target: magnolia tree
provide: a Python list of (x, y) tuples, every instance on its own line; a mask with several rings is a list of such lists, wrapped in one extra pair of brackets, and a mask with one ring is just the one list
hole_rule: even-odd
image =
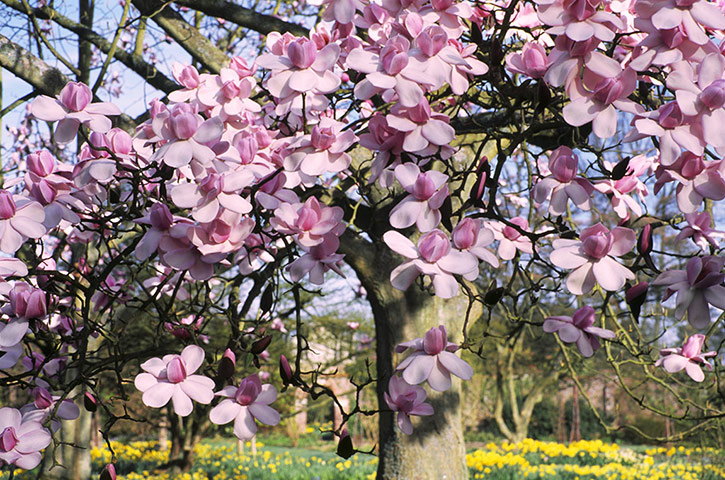
[[(725, 59), (722, 51), (725, 17), (719, 4), (702, 0), (554, 0), (485, 2), (324, 0), (319, 22), (312, 30), (223, 1), (178, 2), (183, 8), (146, 1), (122, 2), (122, 18), (111, 42), (95, 32), (92, 17), (77, 24), (42, 2), (35, 8), (1, 0), (32, 20), (35, 35), (47, 44), (53, 21), (96, 49), (101, 70), (93, 87), (72, 80), (4, 37), (0, 37), (1, 65), (46, 94), (31, 99), (23, 125), (11, 127), (15, 149), (4, 161), (4, 184), (0, 194), (0, 289), (4, 302), (0, 334), (0, 382), (18, 401), (0, 408), (0, 461), (5, 468), (33, 469), (56, 442), (61, 421), (79, 416), (79, 402), (104, 409), (110, 420), (100, 429), (108, 439), (117, 420), (131, 418), (124, 405), (134, 386), (149, 409), (167, 406), (180, 418), (205, 417), (216, 425), (232, 424), (235, 437), (249, 440), (261, 425), (278, 425), (277, 390), (257, 374), (261, 355), (270, 344), (274, 310), (284, 294), (293, 298), (294, 355), (278, 358), (282, 383), (317, 396), (329, 394), (342, 410), (339, 453), (346, 456), (355, 451), (344, 425), (353, 415), (379, 415), (379, 477), (438, 478), (442, 464), (453, 479), (466, 477), (460, 418), (459, 380), (471, 379), (473, 370), (457, 351), (481, 352), (468, 330), (476, 322), (502, 321), (554, 337), (576, 383), (579, 357), (605, 356), (624, 389), (645, 408), (692, 423), (677, 439), (725, 415), (718, 357), (725, 293), (720, 231), (725, 193)], [(325, 373), (302, 368), (308, 328), (299, 306), (301, 289), (317, 288), (345, 273), (344, 263), (353, 269), (372, 308), (376, 329), (376, 363), (356, 389), (376, 388), (378, 408), (344, 407), (319, 380)], [(147, 114), (134, 121), (113, 103), (98, 99), (109, 66), (121, 62), (167, 96), (150, 101)], [(187, 8), (266, 33), (262, 54), (227, 57), (189, 17)], [(194, 57), (193, 64), (172, 63), (169, 78), (142, 54), (147, 20)], [(668, 410), (639, 393), (629, 377), (648, 380), (678, 406)], [(154, 334), (150, 344), (135, 342), (130, 325), (140, 318)], [(110, 374), (116, 395), (98, 398), (98, 381)], [(54, 51), (64, 70), (82, 80), (84, 71)], [(227, 37), (208, 34), (218, 45), (230, 45)], [(120, 39), (131, 30), (137, 44)], [(673, 310), (658, 305), (671, 296)]]

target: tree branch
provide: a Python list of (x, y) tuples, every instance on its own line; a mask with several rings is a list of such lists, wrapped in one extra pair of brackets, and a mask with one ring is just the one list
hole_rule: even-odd
[[(116, 49), (113, 56), (127, 67), (139, 75), (152, 86), (166, 93), (176, 90), (180, 88), (174, 81), (169, 79), (160, 72), (151, 64), (145, 61), (142, 56), (129, 53), (121, 49)], [(80, 39), (84, 39), (93, 44), (107, 55), (112, 49), (113, 44), (91, 29), (61, 14), (52, 8), (46, 6), (32, 9), (32, 14), (41, 19), (51, 20), (60, 26), (76, 34)], [(14, 0), (0, 0), (4, 4), (17, 11), (26, 14), (25, 9), (20, 1)]]
[(282, 33), (288, 32), (298, 36), (307, 36), (309, 32), (306, 28), (300, 25), (284, 21), (278, 18), (260, 13), (224, 0), (176, 0), (175, 3), (179, 5), (191, 8), (211, 16), (222, 18), (243, 27), (265, 34), (275, 31)]
[[(70, 79), (56, 68), (50, 66), (20, 46), (11, 41), (6, 37), (0, 34), (0, 66), (27, 82), (40, 92), (52, 96), (56, 96)], [(132, 133), (135, 128), (135, 121), (127, 115), (123, 114), (117, 117), (116, 125)]]
[(169, 7), (168, 3), (155, 0), (133, 0), (133, 4), (143, 15), (147, 15), (197, 61), (214, 73), (219, 73), (222, 67), (228, 64), (228, 57), (179, 14)]

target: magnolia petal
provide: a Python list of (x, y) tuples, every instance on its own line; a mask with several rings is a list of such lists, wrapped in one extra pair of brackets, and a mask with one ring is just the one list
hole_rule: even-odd
[(696, 382), (700, 382), (704, 381), (705, 376), (703, 370), (698, 364), (689, 360), (685, 366), (686, 373)]
[(174, 410), (176, 414), (182, 417), (188, 416), (193, 410), (193, 404), (191, 400), (187, 394), (183, 391), (180, 385), (174, 385), (172, 396), (172, 402)]
[(595, 278), (592, 272), (592, 264), (587, 262), (582, 265), (571, 272), (567, 278), (566, 285), (570, 292), (575, 295), (582, 295), (591, 291), (595, 284)]
[(160, 408), (167, 404), (171, 398), (175, 390), (174, 385), (165, 382), (161, 382), (154, 385), (144, 392), (142, 399), (144, 404), (153, 408)]
[(426, 355), (420, 355), (415, 357), (403, 372), (402, 375), (403, 379), (411, 385), (417, 385), (428, 379), (437, 361), (434, 356)]
[(407, 435), (411, 435), (413, 432), (413, 427), (408, 414), (402, 412), (398, 412), (397, 419), (397, 424), (400, 430)]
[(30, 111), (37, 119), (50, 122), (57, 121), (65, 118), (67, 113), (59, 103), (55, 99), (45, 95), (41, 95), (33, 100), (30, 106)]
[(251, 414), (261, 423), (267, 425), (277, 425), (280, 421), (280, 414), (275, 410), (267, 405), (261, 403), (255, 402), (248, 407)]
[(453, 353), (443, 350), (438, 355), (438, 361), (451, 373), (464, 380), (468, 380), (472, 378), (473, 374), (473, 369), (468, 363), (457, 356)]
[(566, 343), (571, 343), (576, 342), (580, 339), (582, 335), (582, 331), (577, 327), (570, 323), (566, 323), (558, 329), (558, 333), (561, 340)]
[(241, 440), (250, 440), (256, 434), (257, 428), (254, 418), (247, 407), (242, 407), (235, 419), (234, 426), (234, 434)]
[(440, 362), (436, 360), (432, 369), (428, 377), (428, 383), (432, 390), (442, 392), (448, 390), (452, 384), (450, 375), (448, 371)]
[(218, 425), (226, 424), (238, 417), (240, 411), (243, 407), (233, 400), (225, 399), (211, 410), (209, 416), (211, 422)]

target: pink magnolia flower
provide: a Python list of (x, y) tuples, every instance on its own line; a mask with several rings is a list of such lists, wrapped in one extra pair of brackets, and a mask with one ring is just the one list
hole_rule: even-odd
[(653, 25), (649, 19), (639, 17), (634, 20), (634, 26), (647, 35), (636, 45), (632, 53), (632, 60), (629, 66), (637, 71), (647, 71), (651, 65), (663, 67), (685, 59), (695, 62), (700, 62), (709, 53), (716, 51), (717, 47), (703, 34), (702, 29), (691, 24), (686, 28), (681, 24), (675, 27), (666, 29), (660, 29)]
[(687, 33), (690, 39), (697, 44), (702, 45), (710, 41), (704, 27), (717, 30), (725, 28), (725, 14), (714, 4), (704, 0), (638, 0), (635, 5), (635, 11), (638, 17), (644, 20), (648, 20), (656, 29), (665, 31), (682, 27)]
[(185, 65), (178, 62), (173, 62), (171, 66), (171, 71), (174, 78), (183, 88), (169, 93), (168, 97), (170, 101), (180, 103), (195, 99), (198, 87), (200, 86), (200, 76), (196, 68), (191, 65)]
[(636, 243), (636, 235), (633, 230), (622, 227), (616, 227), (611, 232), (600, 223), (591, 227), (585, 228), (580, 235), (580, 240), (558, 239), (553, 242), (554, 249), (550, 257), (551, 262), (558, 267), (566, 269), (574, 269), (567, 278), (566, 284), (571, 294), (582, 295), (591, 291), (596, 283), (609, 292), (621, 289), (627, 280), (634, 280), (635, 276), (630, 270), (616, 261), (613, 257), (620, 256), (632, 251)]
[(599, 338), (612, 339), (616, 338), (616, 334), (612, 331), (605, 329), (593, 326), (596, 319), (594, 309), (590, 306), (586, 306), (577, 310), (572, 317), (564, 316), (555, 316), (546, 318), (543, 325), (543, 330), (548, 333), (558, 332), (561, 340), (566, 343), (576, 343), (579, 350), (584, 357), (591, 357), (596, 350), (600, 348)]
[[(533, 254), (533, 245), (531, 240), (513, 227), (497, 221), (488, 221), (485, 226), (493, 232), (494, 237), (499, 243), (497, 253), (502, 260), (509, 260), (513, 259), (518, 251), (529, 254)], [(514, 217), (509, 221), (518, 226), (524, 231), (529, 231), (529, 226), (528, 221), (522, 217)]]
[(678, 242), (691, 237), (694, 243), (704, 251), (709, 245), (716, 249), (720, 243), (714, 239), (725, 237), (725, 232), (716, 230), (711, 227), (712, 220), (709, 212), (701, 212), (699, 213), (689, 213), (685, 214), (685, 218), (688, 224), (681, 231), (676, 237), (676, 241)]
[(388, 125), (394, 129), (405, 133), (405, 138), (402, 147), (404, 151), (424, 155), (431, 155), (437, 151), (439, 147), (447, 147), (455, 137), (455, 130), (449, 124), (450, 118), (445, 114), (433, 113), (427, 100), (423, 98), (416, 106), (407, 108), (400, 104), (395, 104), (386, 118)]
[(383, 239), (390, 248), (397, 253), (410, 259), (397, 267), (391, 272), (390, 279), (392, 285), (399, 290), (406, 290), (421, 273), (430, 276), (436, 296), (443, 298), (451, 298), (458, 294), (459, 286), (454, 274), (465, 275), (477, 268), (478, 261), (472, 253), (460, 251), (452, 248), (450, 240), (441, 230), (435, 229), (421, 236), (416, 245), (397, 231), (389, 231), (384, 234)]
[(543, 78), (548, 68), (548, 60), (546, 51), (543, 45), (537, 42), (530, 42), (523, 45), (521, 53), (512, 53), (506, 56), (506, 63), (507, 69), (513, 72), (523, 74), (535, 79)]
[(151, 207), (148, 214), (136, 220), (136, 223), (151, 225), (137, 245), (135, 250), (135, 254), (139, 260), (144, 260), (151, 256), (158, 248), (161, 240), (164, 235), (174, 223), (174, 219), (168, 207), (162, 203), (154, 203)]
[[(415, 65), (415, 69), (426, 71), (427, 90), (438, 90), (448, 83), (454, 95), (463, 95), (469, 88), (469, 77), (483, 75), (488, 72), (488, 66), (475, 57), (476, 45), (470, 45), (465, 47), (453, 37), (449, 37), (449, 32), (442, 26), (434, 24), (423, 27), (423, 24), (415, 26), (415, 48), (409, 51), (409, 64)], [(416, 22), (411, 20), (413, 13), (409, 12), (407, 16), (405, 23), (409, 25)], [(424, 29), (419, 31), (419, 27)]]
[(204, 404), (209, 404), (213, 399), (214, 381), (208, 377), (194, 374), (201, 366), (204, 360), (205, 352), (200, 346), (190, 345), (184, 348), (180, 355), (170, 354), (160, 358), (153, 358), (140, 365), (145, 372), (136, 376), (134, 383), (137, 389), (143, 392), (142, 403), (153, 408), (161, 408), (171, 400), (176, 414), (183, 417), (188, 416), (193, 410), (192, 400)]
[[(496, 268), (499, 266), (499, 261), (491, 251), (485, 247), (493, 243), (495, 237), (491, 230), (487, 228), (480, 219), (466, 217), (459, 222), (453, 230), (451, 235), (453, 244), (457, 249), (470, 252), (480, 260), (484, 261)], [(472, 271), (470, 276), (463, 276), (469, 280), (474, 280), (478, 275), (478, 268)]]
[(370, 119), (368, 125), (369, 133), (365, 133), (361, 135), (359, 141), (360, 145), (377, 153), (371, 167), (369, 183), (377, 181), (381, 187), (386, 188), (392, 185), (394, 177), (393, 170), (400, 162), (400, 156), (403, 151), (403, 143), (405, 139), (405, 133), (398, 130), (389, 125), (385, 116), (377, 111)]
[(388, 392), (384, 393), (385, 400), (391, 410), (398, 412), (397, 417), (397, 424), (399, 429), (405, 434), (410, 435), (413, 433), (413, 427), (409, 415), (426, 416), (434, 415), (434, 410), (432, 406), (424, 401), (427, 395), (424, 389), (417, 385), (411, 385), (402, 378), (394, 375), (390, 380), (388, 386)]
[(363, 10), (364, 4), (359, 0), (310, 0), (306, 3), (317, 6), (326, 5), (322, 17), (323, 19), (330, 22), (335, 21), (342, 25), (345, 25), (351, 23), (357, 10)]
[(272, 53), (263, 54), (257, 58), (256, 65), (272, 72), (266, 83), (267, 87), (272, 95), (281, 99), (307, 92), (326, 94), (336, 90), (340, 85), (341, 81), (339, 76), (334, 73), (333, 69), (340, 55), (339, 45), (332, 43), (319, 49), (315, 42), (307, 38), (297, 37), (290, 41), (283, 40), (279, 34), (275, 35), (269, 34), (267, 38), (267, 46)]
[(596, 9), (603, 0), (537, 0), (539, 18), (544, 24), (553, 26), (546, 31), (552, 35), (564, 35), (574, 41), (584, 41), (594, 38), (605, 42), (613, 40), (616, 33), (624, 28), (624, 24), (617, 14)]
[(674, 64), (672, 73), (667, 76), (667, 87), (675, 92), (677, 103), (683, 114), (695, 118), (693, 122), (701, 126), (703, 140), (718, 149), (725, 148), (725, 136), (721, 127), (725, 122), (725, 57), (718, 52), (709, 54), (700, 62), (696, 75), (692, 63), (684, 61)]
[(641, 207), (629, 193), (639, 193), (642, 198), (647, 192), (647, 187), (634, 175), (627, 175), (617, 180), (608, 179), (596, 182), (593, 187), (601, 193), (609, 195), (613, 211), (622, 219), (628, 218), (630, 210), (635, 216), (641, 216), (643, 212)]
[(718, 201), (725, 198), (725, 161), (721, 160), (713, 161), (705, 161), (703, 157), (686, 151), (669, 167), (660, 164), (655, 172), (656, 180), (654, 188), (655, 195), (661, 189), (663, 185), (672, 181), (677, 181), (676, 195), (677, 205), (683, 213), (695, 213), (700, 207), (704, 199), (707, 198)]
[(29, 471), (39, 465), (42, 458), (40, 451), (47, 447), (51, 441), (51, 434), (37, 421), (23, 419), (21, 413), (16, 409), (3, 406), (0, 410), (0, 465), (14, 465)]
[(670, 270), (662, 273), (650, 284), (667, 286), (663, 300), (667, 300), (671, 296), (676, 293), (676, 299), (675, 318), (682, 319), (686, 311), (689, 323), (695, 328), (702, 329), (707, 328), (711, 323), (710, 305), (725, 311), (725, 288), (722, 284), (725, 279), (722, 269), (725, 262), (725, 257), (704, 256), (706, 257), (694, 257), (687, 261), (686, 270)]
[(593, 187), (588, 180), (576, 177), (578, 166), (578, 157), (569, 147), (561, 146), (551, 153), (549, 159), (549, 168), (552, 174), (545, 177), (535, 184), (532, 194), (534, 199), (537, 203), (543, 203), (546, 199), (550, 198), (549, 212), (553, 215), (562, 215), (566, 210), (567, 203), (570, 198), (577, 207), (586, 210), (591, 208), (590, 198)]
[(625, 137), (625, 141), (632, 141), (650, 136), (659, 137), (659, 159), (661, 164), (667, 167), (672, 166), (680, 156), (683, 148), (696, 156), (703, 156), (705, 143), (702, 137), (701, 126), (697, 123), (695, 118), (684, 115), (677, 102), (673, 101), (665, 104), (656, 111), (638, 113), (633, 122), (634, 129)]
[(418, 338), (411, 341), (400, 343), (396, 348), (396, 353), (402, 353), (409, 348), (413, 352), (397, 366), (396, 371), (402, 371), (402, 377), (409, 385), (416, 385), (427, 380), (432, 389), (438, 391), (447, 391), (451, 386), (450, 373), (464, 380), (472, 379), (473, 371), (472, 366), (452, 353), (459, 349), (457, 344), (447, 341), (447, 332), (445, 326), (441, 325), (427, 331), (423, 338)]
[(107, 115), (120, 115), (122, 111), (116, 106), (107, 102), (92, 103), (92, 92), (88, 86), (79, 82), (68, 82), (55, 99), (44, 95), (36, 98), (31, 104), (30, 111), (38, 119), (50, 122), (58, 121), (54, 137), (55, 141), (62, 144), (69, 143), (76, 135), (81, 124), (86, 126), (93, 131), (104, 133), (111, 129), (112, 124)]
[(309, 281), (314, 284), (321, 285), (324, 283), (324, 274), (330, 269), (345, 279), (344, 273), (339, 267), (345, 255), (336, 253), (339, 246), (339, 242), (338, 233), (334, 231), (323, 237), (322, 243), (310, 247), (303, 245), (300, 247), (307, 252), (295, 260), (286, 267), (290, 273), (290, 279), (298, 283), (305, 275), (309, 275)]
[(705, 365), (712, 371), (713, 366), (706, 358), (713, 357), (717, 355), (716, 351), (700, 353), (705, 340), (705, 335), (699, 334), (688, 337), (682, 347), (678, 348), (667, 348), (660, 350), (661, 357), (655, 362), (655, 366), (663, 366), (666, 371), (670, 373), (675, 373), (684, 369), (691, 379), (697, 382), (702, 382), (704, 379), (704, 373), (700, 365)]
[(26, 197), (12, 194), (6, 190), (0, 188), (0, 250), (6, 253), (14, 254), (28, 238), (38, 239), (45, 235), (46, 230), (42, 223), (46, 217), (43, 207), (37, 202), (30, 200)]
[(395, 167), (395, 177), (409, 194), (390, 211), (390, 225), (399, 229), (407, 228), (415, 224), (420, 232), (428, 232), (440, 224), (441, 214), (439, 210), (448, 194), (447, 182), (448, 176), (440, 172), (433, 170), (421, 172), (418, 166), (412, 163), (407, 163)]
[(588, 57), (586, 62), (582, 80), (574, 82), (576, 87), (567, 90), (572, 101), (564, 107), (563, 112), (564, 119), (572, 126), (581, 126), (593, 121), (593, 131), (599, 138), (609, 138), (616, 133), (618, 110), (633, 113), (637, 112), (635, 104), (626, 98), (636, 89), (637, 73), (632, 69), (627, 67), (623, 69), (617, 61), (598, 52), (593, 52)]
[(288, 147), (290, 154), (284, 159), (284, 166), (287, 171), (298, 172), (310, 178), (303, 178), (305, 184), (312, 183), (321, 175), (325, 173), (337, 173), (343, 171), (350, 165), (351, 157), (346, 151), (356, 142), (357, 138), (351, 129), (343, 130), (344, 124), (324, 116), (318, 125), (313, 127), (310, 135), (302, 135), (292, 140)]
[(235, 213), (242, 214), (250, 212), (252, 208), (251, 203), (239, 194), (243, 189), (251, 185), (254, 181), (253, 174), (247, 170), (230, 171), (219, 173), (213, 169), (207, 169), (207, 175), (203, 177), (199, 176), (200, 181), (181, 183), (173, 187), (170, 192), (170, 198), (178, 208), (187, 208), (192, 210), (192, 217), (197, 221), (203, 223), (213, 222), (222, 211), (227, 210)]
[(216, 394), (218, 396), (227, 397), (211, 410), (210, 415), (211, 422), (218, 425), (226, 424), (234, 420), (234, 435), (241, 440), (249, 440), (254, 436), (257, 430), (255, 419), (266, 425), (277, 425), (281, 419), (278, 412), (268, 405), (276, 400), (277, 392), (274, 386), (270, 384), (262, 385), (257, 373), (241, 380), (239, 387), (229, 386)]
[(203, 81), (197, 90), (197, 99), (206, 109), (210, 110), (211, 116), (219, 116), (227, 123), (243, 121), (244, 114), (248, 112), (261, 112), (261, 105), (249, 98), (256, 84), (254, 77), (248, 76), (242, 77), (234, 70), (230, 68), (222, 68), (219, 75), (206, 75)]
[(337, 237), (344, 229), (344, 225), (340, 223), (343, 215), (343, 210), (339, 207), (329, 207), (325, 205), (321, 205), (315, 197), (311, 196), (303, 203), (290, 204), (282, 203), (275, 211), (275, 217), (270, 220), (271, 226), (281, 233), (294, 235), (298, 244), (304, 247), (313, 247), (321, 244), (328, 233), (334, 232)]
[(378, 53), (361, 48), (357, 48), (349, 52), (346, 60), (349, 68), (365, 74), (365, 78), (356, 84), (354, 91), (355, 97), (365, 101), (381, 91), (384, 99), (390, 100), (397, 95), (398, 101), (403, 107), (414, 107), (424, 100), (422, 86), (431, 83), (430, 79), (425, 75), (425, 70), (420, 68), (420, 62), (410, 62), (409, 53), (411, 45), (409, 40), (402, 35), (395, 35), (388, 39), (386, 43)]
[(159, 113), (153, 118), (151, 124), (157, 140), (167, 140), (151, 157), (149, 161), (160, 161), (172, 167), (184, 167), (194, 160), (201, 166), (208, 166), (216, 156), (214, 151), (205, 144), (215, 144), (220, 139), (223, 132), (223, 125), (220, 118), (216, 117), (205, 120), (197, 112), (191, 104), (175, 104), (170, 110), (165, 110)]
[[(61, 424), (60, 420), (75, 420), (80, 414), (80, 409), (72, 400), (68, 399), (61, 400), (60, 396), (51, 394), (46, 388), (48, 385), (40, 380), (37, 381), (46, 386), (37, 386), (32, 390), (33, 402), (24, 406), (20, 409), (24, 421), (33, 420), (42, 423), (52, 415), (51, 429), (55, 432), (60, 428)], [(60, 401), (60, 405), (56, 404)]]
[[(212, 277), (214, 273), (214, 265), (223, 260), (227, 255), (228, 251), (206, 253), (202, 252), (200, 247), (205, 248), (212, 248), (208, 241), (210, 236), (205, 234), (202, 239), (198, 233), (204, 229), (187, 221), (179, 221), (170, 228), (167, 235), (163, 235), (159, 243), (160, 258), (165, 265), (180, 270), (189, 270), (190, 275), (197, 280), (206, 280)], [(238, 227), (247, 230), (240, 221)]]

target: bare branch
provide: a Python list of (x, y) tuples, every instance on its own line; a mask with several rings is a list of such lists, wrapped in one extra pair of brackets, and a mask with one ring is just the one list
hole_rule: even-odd
[(224, 0), (178, 0), (174, 2), (179, 5), (191, 8), (211, 16), (222, 18), (243, 27), (265, 34), (275, 31), (282, 33), (288, 32), (298, 36), (307, 36), (309, 32), (306, 28), (300, 25), (284, 21), (278, 18), (260, 13)]
[[(173, 91), (180, 88), (174, 81), (169, 79), (160, 72), (151, 64), (145, 61), (141, 55), (132, 54), (120, 49), (116, 49), (113, 56), (133, 71), (142, 77), (152, 86), (166, 93)], [(64, 16), (48, 6), (32, 9), (32, 14), (38, 18), (52, 20), (60, 26), (76, 34), (80, 38), (90, 42), (107, 55), (112, 49), (113, 44), (91, 29)], [(4, 4), (15, 10), (25, 14), (25, 9), (20, 1), (14, 0), (0, 0)]]
[[(71, 80), (56, 68), (50, 66), (28, 51), (0, 34), (0, 65), (35, 88), (39, 92), (54, 96)], [(127, 131), (133, 132), (135, 125), (135, 121), (125, 114), (117, 117), (117, 125)]]
[(167, 3), (156, 0), (133, 0), (134, 6), (140, 10), (143, 15), (147, 15), (156, 23), (185, 50), (197, 61), (214, 73), (218, 73), (228, 62), (228, 57), (194, 27), (187, 22), (183, 17), (172, 9)]

